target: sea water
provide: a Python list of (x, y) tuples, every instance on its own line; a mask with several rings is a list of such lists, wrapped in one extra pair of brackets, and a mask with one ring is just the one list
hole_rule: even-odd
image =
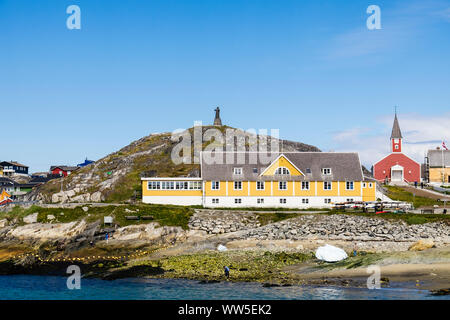
[(449, 296), (433, 296), (426, 290), (393, 288), (371, 289), (360, 288), (321, 287), (305, 286), (272, 287), (263, 287), (261, 283), (243, 283), (225, 282), (204, 284), (193, 280), (167, 279), (153, 279), (133, 278), (113, 280), (87, 279), (81, 278), (81, 289), (68, 290), (65, 277), (50, 276), (12, 275), (10, 276), (0, 276), (0, 299), (43, 300), (84, 300), (88, 299), (103, 300), (115, 299), (130, 300), (149, 300), (158, 299), (169, 300), (184, 299), (193, 300), (202, 299), (206, 300), (217, 299), (298, 299), (302, 300), (323, 299), (449, 299)]

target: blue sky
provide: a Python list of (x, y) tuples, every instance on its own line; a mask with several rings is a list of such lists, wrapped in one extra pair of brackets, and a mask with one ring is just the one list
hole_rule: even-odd
[[(359, 151), (364, 164), (369, 166), (390, 150), (388, 142), (393, 118), (393, 106), (398, 105), (399, 119), (405, 138), (405, 150), (418, 160), (422, 160), (424, 151), (450, 137), (450, 1), (307, 1), (269, 0), (237, 1), (229, 0), (189, 1), (185, 0), (137, 1), (69, 1), (61, 0), (20, 1), (0, 0), (0, 104), (3, 115), (1, 125), (3, 135), (0, 160), (16, 160), (29, 165), (32, 172), (48, 170), (51, 164), (77, 164), (87, 157), (96, 160), (152, 132), (165, 132), (191, 127), (196, 120), (212, 123), (215, 106), (221, 106), (223, 123), (243, 129), (279, 128), (281, 137), (314, 145), (325, 151)], [(66, 8), (73, 3), (81, 7), (81, 30), (68, 30)], [(367, 30), (367, 6), (375, 4), (381, 7), (381, 30)]]

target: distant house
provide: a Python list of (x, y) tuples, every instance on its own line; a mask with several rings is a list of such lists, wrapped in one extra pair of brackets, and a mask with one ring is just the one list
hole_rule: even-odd
[(428, 182), (435, 183), (446, 184), (450, 184), (450, 150), (437, 149), (428, 150), (426, 160), (426, 169)]
[(15, 190), (17, 183), (11, 179), (10, 179), (6, 177), (0, 177), (0, 190), (4, 190), (10, 194), (15, 191)]
[(51, 166), (50, 168), (50, 172), (52, 175), (56, 175), (63, 176), (65, 177), (69, 175), (74, 171), (78, 169), (80, 167), (69, 166), (61, 165), (59, 166)]
[(86, 158), (84, 162), (76, 165), (78, 166), (76, 167), (84, 167), (92, 163), (94, 163), (94, 161), (90, 160), (89, 160)]
[(7, 177), (9, 176), (20, 175), (27, 176), (28, 174), (28, 169), (29, 167), (19, 163), (15, 161), (2, 161), (4, 162), (0, 162), (0, 166), (4, 167), (3, 168), (3, 176)]
[(8, 196), (12, 199), (18, 199), (28, 193), (31, 192), (34, 187), (41, 184), (45, 183), (47, 181), (37, 181), (32, 179), (27, 183), (18, 183), (11, 179), (7, 177), (0, 177), (0, 193), (3, 191), (7, 192), (10, 196)]

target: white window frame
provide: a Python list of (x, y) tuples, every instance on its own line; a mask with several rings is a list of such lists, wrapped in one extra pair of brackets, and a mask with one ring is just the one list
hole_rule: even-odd
[(280, 198), (279, 201), (280, 204), (286, 204), (287, 203), (287, 199), (285, 198)]
[(322, 174), (325, 175), (331, 175), (331, 168), (322, 168)]
[(324, 201), (325, 204), (330, 204), (331, 202), (331, 198), (325, 198)]
[[(275, 171), (275, 175), (290, 175), (290, 170), (288, 168), (284, 167), (278, 167)], [(278, 173), (278, 171), (281, 171), (281, 173)]]
[(240, 198), (235, 198), (234, 201), (235, 204), (241, 204), (242, 203), (242, 199)]
[[(279, 181), (278, 186), (278, 190), (288, 190), (288, 186), (287, 181)], [(285, 188), (281, 188), (282, 183), (283, 184), (285, 185)]]
[[(233, 186), (233, 190), (241, 190), (243, 189), (243, 185), (242, 181), (234, 181)], [(239, 188), (236, 188), (236, 184), (240, 185), (239, 186)]]
[(373, 188), (373, 183), (369, 183), (369, 188)]
[(233, 174), (236, 175), (242, 175), (242, 167), (237, 167), (233, 168)]
[[(161, 182), (159, 181), (148, 181), (147, 188), (149, 190), (161, 190)], [(151, 185), (152, 187), (149, 186)]]
[[(354, 190), (354, 181), (346, 181), (345, 185), (345, 189), (348, 190)], [(351, 184), (351, 188), (349, 188), (349, 184)]]
[(220, 190), (220, 181), (211, 181), (211, 190)]
[[(330, 181), (324, 181), (323, 184), (323, 190), (328, 190), (326, 191), (332, 190), (332, 182)], [(326, 184), (327, 186), (329, 183), (330, 188), (326, 188)]]
[(309, 198), (303, 198), (302, 200), (302, 204), (309, 204)]
[(212, 198), (212, 203), (215, 204), (219, 204), (219, 199), (217, 198)]
[(308, 181), (302, 181), (301, 184), (301, 190), (310, 190), (310, 182)]
[(257, 198), (257, 204), (263, 204), (264, 202), (264, 198)]
[[(265, 182), (263, 181), (256, 181), (256, 190), (265, 190)], [(262, 188), (259, 187), (262, 185)]]

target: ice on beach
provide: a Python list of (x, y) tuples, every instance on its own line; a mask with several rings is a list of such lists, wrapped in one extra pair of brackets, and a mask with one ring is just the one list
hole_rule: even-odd
[(217, 248), (218, 251), (227, 251), (227, 247), (223, 245), (219, 244), (219, 246)]
[(326, 244), (325, 246), (319, 247), (316, 251), (315, 255), (317, 259), (328, 262), (335, 262), (343, 260), (347, 258), (348, 256), (344, 250), (334, 246)]

